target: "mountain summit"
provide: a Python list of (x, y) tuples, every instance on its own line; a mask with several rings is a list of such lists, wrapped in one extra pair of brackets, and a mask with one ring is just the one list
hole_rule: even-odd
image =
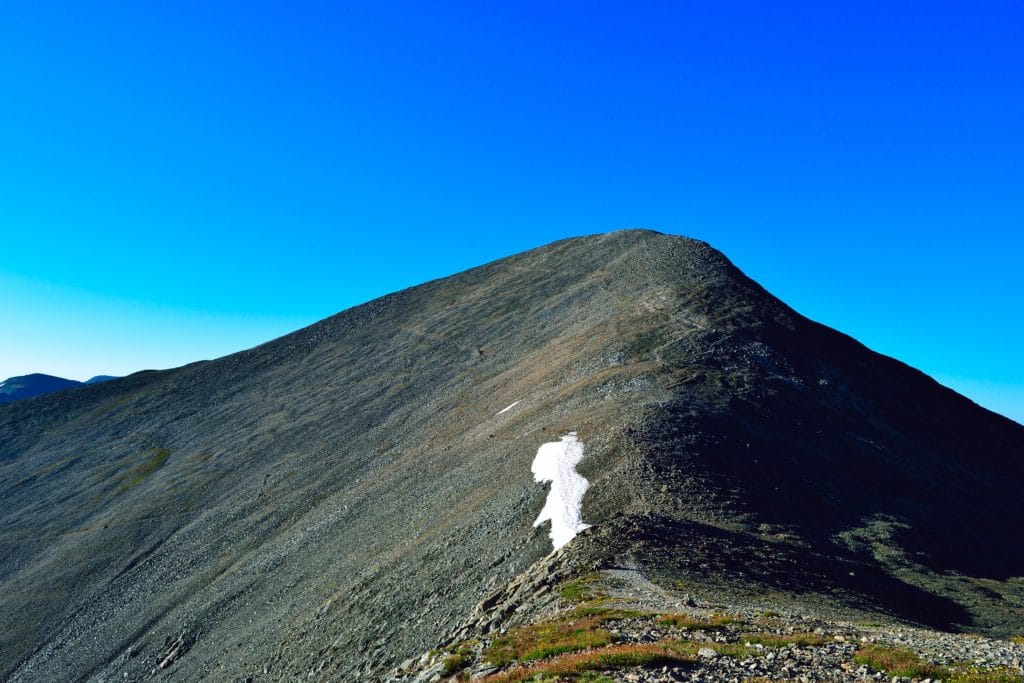
[[(457, 627), (539, 566), (568, 578), (596, 569), (630, 568), (655, 583), (813, 611), (1005, 635), (1024, 630), (1024, 427), (976, 405), (909, 367), (795, 313), (702, 242), (645, 231), (626, 231), (566, 240), (377, 299), (251, 350), (173, 370), (146, 373), (0, 407), (0, 529), (0, 677), (14, 681), (173, 678), (180, 680), (379, 679), (395, 665), (451, 638)], [(553, 555), (549, 523), (539, 518), (559, 481), (570, 482), (559, 497), (571, 539)], [(536, 482), (531, 467), (544, 444), (561, 444), (566, 457), (542, 470), (552, 483)], [(501, 613), (480, 629), (500, 628)]]

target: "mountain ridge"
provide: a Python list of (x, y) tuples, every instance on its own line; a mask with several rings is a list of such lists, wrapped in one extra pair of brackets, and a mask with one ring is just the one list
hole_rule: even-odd
[[(435, 646), (488, 593), (511, 581), (551, 551), (546, 530), (531, 528), (546, 492), (529, 474), (538, 446), (575, 430), (587, 448), (578, 470), (589, 480), (582, 518), (592, 526), (564, 549), (573, 571), (629, 561), (659, 581), (687, 580), (740, 595), (766, 593), (824, 610), (850, 610), (944, 627), (1007, 633), (1020, 627), (1022, 551), (1009, 545), (1020, 527), (1022, 427), (975, 405), (916, 371), (795, 313), (704, 243), (644, 230), (565, 240), (367, 302), (271, 342), (217, 360), (129, 377), (0, 408), (0, 481), (8, 492), (0, 521), (9, 537), (0, 554), (0, 614), (25, 616), (0, 636), (0, 674), (21, 681), (69, 670), (80, 677), (313, 678), (377, 678), (400, 661)], [(991, 511), (991, 500), (1003, 500), (1011, 513)]]

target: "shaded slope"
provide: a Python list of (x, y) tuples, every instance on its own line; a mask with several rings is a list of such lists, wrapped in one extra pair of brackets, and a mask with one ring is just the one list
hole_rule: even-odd
[[(975, 406), (914, 371), (794, 314), (702, 243), (638, 230), (561, 242), (367, 303), (253, 350), (175, 370), (140, 374), (0, 409), (0, 480), (2, 487), (0, 566), (0, 674), (19, 680), (75, 675), (225, 679), (240, 676), (369, 678), (435, 644), (479, 599), (549, 552), (546, 529), (531, 528), (547, 492), (531, 480), (530, 465), (539, 444), (576, 430), (588, 449), (579, 469), (590, 482), (582, 512), (592, 528), (568, 547), (581, 564), (635, 559), (669, 575), (827, 595), (833, 601), (951, 625), (996, 612), (989, 601), (965, 604), (955, 588), (934, 578), (954, 570), (991, 581), (1024, 574), (1019, 546), (1024, 428)], [(846, 581), (848, 563), (860, 563), (869, 578)], [(695, 556), (731, 558), (719, 569)], [(734, 573), (738, 562), (751, 565), (750, 576)], [(1001, 516), (984, 503), (1003, 500)]]

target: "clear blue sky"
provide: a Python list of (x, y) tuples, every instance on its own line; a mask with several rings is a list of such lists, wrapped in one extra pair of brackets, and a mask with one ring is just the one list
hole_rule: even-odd
[(5, 2), (0, 31), (0, 378), (37, 371), (77, 378), (175, 365), (251, 346), (369, 298), (564, 237), (630, 227), (645, 227), (706, 239), (796, 309), (928, 372), (992, 408), (1024, 421), (1024, 275), (1024, 11), (1020, 2), (797, 2), (221, 3), (199, 2), (77, 3)]

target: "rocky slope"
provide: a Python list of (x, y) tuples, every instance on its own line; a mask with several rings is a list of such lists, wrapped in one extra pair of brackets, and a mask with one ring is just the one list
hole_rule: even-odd
[(596, 571), (576, 578), (566, 578), (566, 558), (554, 554), (538, 563), (507, 587), (483, 600), (470, 619), (439, 648), (404, 662), (385, 677), (392, 682), (428, 683), (441, 680), (511, 683), (526, 680), (622, 681), (626, 683), (808, 681), (864, 682), (877, 680), (915, 682), (939, 680), (964, 683), (1024, 683), (1024, 638), (994, 639), (974, 634), (946, 633), (851, 615), (844, 619), (786, 606), (782, 612), (766, 608), (764, 602), (724, 603), (650, 582), (639, 570), (621, 568)]
[(12, 680), (293, 680), (373, 680), (450, 637), (481, 600), (523, 574), (552, 549), (545, 529), (531, 526), (546, 498), (529, 469), (539, 446), (574, 430), (587, 450), (578, 470), (589, 480), (582, 516), (592, 527), (565, 547), (565, 577), (619, 567), (635, 569), (656, 585), (697, 587), (724, 605), (765, 599), (777, 607), (825, 615), (878, 615), (879, 619), (1004, 636), (1022, 632), (1024, 485), (1024, 427), (978, 407), (920, 373), (792, 312), (703, 243), (642, 230), (563, 241), (369, 302), (275, 341), (219, 360), (82, 387), (0, 407), (0, 676)]

